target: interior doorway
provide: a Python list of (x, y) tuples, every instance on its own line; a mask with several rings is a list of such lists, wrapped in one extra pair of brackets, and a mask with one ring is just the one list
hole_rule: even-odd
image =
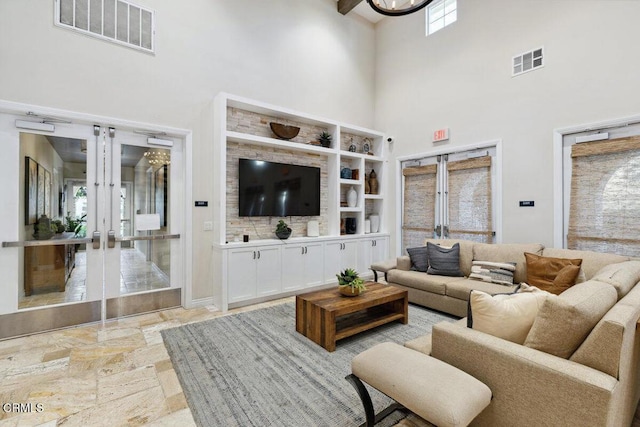
[(3, 248), (0, 252), (0, 267), (14, 265), (0, 305), (0, 338), (130, 315), (182, 304), (184, 281), (184, 249), (182, 235), (185, 219), (183, 159), (184, 140), (179, 137), (154, 138), (132, 129), (60, 121), (53, 125), (38, 121), (24, 120), (24, 116), (0, 112), (0, 133), (9, 148), (0, 163), (6, 174), (4, 194), (17, 209), (4, 212), (0, 230)]

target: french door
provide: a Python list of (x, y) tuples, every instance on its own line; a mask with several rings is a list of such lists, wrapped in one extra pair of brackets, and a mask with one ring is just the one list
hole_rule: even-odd
[(402, 182), (402, 234), (401, 248), (423, 246), (426, 238), (446, 238), (471, 240), (493, 244), (496, 236), (495, 213), (497, 187), (496, 172), (496, 147), (483, 148), (403, 160), (401, 164)]
[(0, 192), (7, 208), (2, 210), (0, 264), (5, 279), (0, 300), (0, 339), (39, 331), (104, 320), (179, 305), (181, 301), (183, 259), (180, 235), (183, 223), (181, 186), (183, 181), (183, 146), (181, 138), (157, 137), (129, 129), (119, 129), (113, 126), (71, 123), (54, 119), (0, 113), (0, 136), (6, 153), (0, 160), (3, 182)]

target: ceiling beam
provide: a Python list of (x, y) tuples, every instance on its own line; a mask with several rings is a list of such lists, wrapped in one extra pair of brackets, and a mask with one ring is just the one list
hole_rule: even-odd
[(339, 0), (337, 4), (337, 8), (339, 13), (345, 15), (348, 13), (360, 3), (364, 0)]

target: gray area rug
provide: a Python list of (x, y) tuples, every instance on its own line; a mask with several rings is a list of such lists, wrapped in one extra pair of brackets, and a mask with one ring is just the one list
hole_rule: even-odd
[[(354, 356), (380, 342), (391, 341), (402, 343), (431, 331), (432, 325), (444, 320), (452, 321), (456, 318), (415, 306), (409, 306), (409, 325), (404, 325), (397, 322), (379, 327), (338, 342), (336, 351), (330, 353), (295, 331), (295, 304), (288, 303), (187, 325), (162, 331), (162, 336), (196, 423), (201, 426), (282, 426), (287, 427), (326, 426), (356, 426), (364, 421), (364, 410), (355, 390), (344, 378), (350, 373), (350, 363)], [(376, 413), (391, 403), (391, 399), (369, 388)], [(380, 425), (392, 425), (405, 416), (397, 411)]]

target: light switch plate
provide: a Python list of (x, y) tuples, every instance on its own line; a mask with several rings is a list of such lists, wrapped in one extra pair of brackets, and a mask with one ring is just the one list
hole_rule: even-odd
[(204, 231), (211, 231), (212, 229), (212, 221), (205, 221), (204, 224), (204, 228), (203, 226)]

